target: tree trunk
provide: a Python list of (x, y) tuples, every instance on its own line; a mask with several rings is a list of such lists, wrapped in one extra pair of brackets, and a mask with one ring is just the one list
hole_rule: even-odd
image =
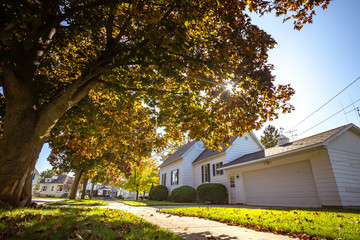
[(139, 191), (137, 189), (136, 194), (136, 201), (138, 201), (138, 199)]
[(69, 198), (70, 199), (75, 199), (76, 197), (76, 195), (78, 187), (81, 177), (83, 171), (81, 170), (76, 170), (75, 175), (74, 183), (73, 183), (71, 191)]
[[(85, 96), (90, 88), (94, 86), (94, 82), (82, 86), (77, 83), (72, 85), (59, 97), (39, 108), (33, 84), (31, 70), (26, 71), (26, 65), (23, 69), (16, 69), (17, 72), (6, 69), (3, 72), (5, 81), (3, 89), (6, 101), (3, 132), (0, 141), (0, 201), (13, 206), (24, 206), (31, 203), (31, 183), (33, 171), (42, 148), (51, 130), (61, 116)], [(77, 91), (76, 86), (81, 90)]]
[(82, 190), (81, 199), (85, 199), (86, 189), (87, 184), (88, 180), (88, 178), (87, 178), (85, 179), (84, 180)]
[(92, 199), (94, 190), (94, 184), (95, 183), (91, 182), (92, 184), (90, 196), (89, 198)]

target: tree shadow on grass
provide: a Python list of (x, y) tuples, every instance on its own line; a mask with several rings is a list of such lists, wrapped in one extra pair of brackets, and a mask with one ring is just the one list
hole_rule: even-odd
[(13, 215), (10, 211), (0, 213), (1, 222), (0, 227), (0, 239), (47, 239), (51, 240), (64, 239), (80, 239), (80, 237), (84, 239), (161, 239), (165, 240), (170, 239), (179, 239), (181, 238), (167, 231), (149, 223), (140, 218), (128, 213), (117, 210), (110, 209), (90, 208), (78, 208), (73, 207), (69, 208), (51, 208), (15, 210)]

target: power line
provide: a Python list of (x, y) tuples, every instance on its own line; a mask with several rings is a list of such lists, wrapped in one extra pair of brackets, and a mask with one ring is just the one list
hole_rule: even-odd
[(297, 136), (299, 136), (314, 128), (319, 125), (331, 118), (338, 114), (339, 113), (343, 111), (347, 108), (354, 104), (355, 103), (359, 101), (360, 101), (360, 99), (359, 99), (354, 102), (350, 104), (344, 108), (334, 114), (327, 118), (322, 121), (321, 122), (306, 130), (300, 134)]
[(335, 98), (343, 92), (358, 80), (360, 79), (360, 76), (357, 78), (343, 89), (337, 94), (321, 106), (308, 116), (293, 127), (290, 129), (293, 129), (302, 123), (313, 115), (317, 112), (322, 108), (325, 106)]

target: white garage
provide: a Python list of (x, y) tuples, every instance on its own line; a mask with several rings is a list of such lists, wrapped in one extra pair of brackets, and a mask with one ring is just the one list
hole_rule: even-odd
[(310, 207), (319, 207), (320, 205), (311, 167), (310, 162), (307, 160), (278, 166), (245, 172), (244, 171), (243, 176), (245, 199), (245, 204), (249, 205), (272, 206), (286, 206), (293, 207), (297, 206)]
[(240, 204), (262, 206), (307, 207), (360, 207), (360, 128), (352, 124), (349, 124), (292, 142), (284, 141), (277, 146), (244, 155), (222, 166), (221, 170), (225, 170), (229, 183), (229, 202), (233, 204)]

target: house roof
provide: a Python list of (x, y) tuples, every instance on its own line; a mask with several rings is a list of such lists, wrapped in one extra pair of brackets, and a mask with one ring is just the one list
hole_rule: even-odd
[(59, 183), (65, 183), (67, 181), (70, 183), (73, 179), (74, 178), (66, 175), (57, 175), (57, 178), (54, 179), (50, 178), (52, 179), (48, 182), (46, 182), (44, 181), (48, 178), (44, 178), (40, 180), (40, 183), (48, 184)]
[[(210, 149), (206, 149), (192, 162), (195, 163), (208, 158), (211, 157), (215, 156), (226, 151), (229, 148), (226, 148), (224, 144), (220, 144), (222, 148), (222, 150), (220, 151)], [(231, 145), (234, 142), (237, 137), (236, 135), (235, 137), (231, 137), (230, 139)]]
[(188, 143), (177, 150), (164, 161), (159, 167), (161, 167), (176, 160), (184, 155), (197, 141), (195, 140), (193, 141)]
[(259, 159), (271, 157), (276, 156), (282, 154), (287, 154), (293, 152), (293, 151), (311, 147), (315, 147), (319, 145), (324, 143), (325, 141), (330, 139), (341, 132), (355, 125), (352, 124), (348, 124), (343, 126), (336, 128), (314, 135), (292, 142), (286, 144), (282, 146), (277, 146), (260, 151), (244, 155), (224, 165), (223, 164), (223, 168), (248, 162), (254, 161)]

